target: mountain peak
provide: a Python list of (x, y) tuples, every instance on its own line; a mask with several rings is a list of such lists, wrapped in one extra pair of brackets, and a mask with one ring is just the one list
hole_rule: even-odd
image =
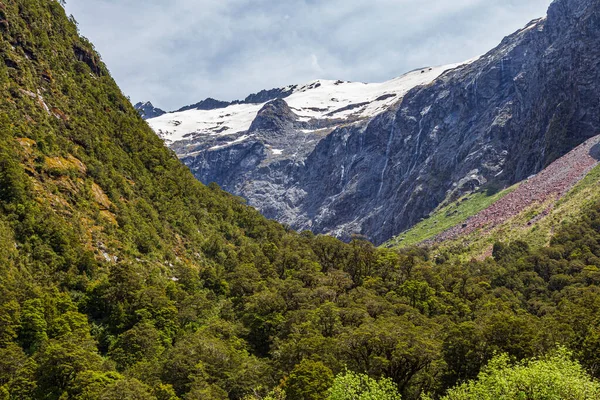
[(145, 102), (139, 102), (134, 105), (134, 107), (142, 117), (144, 119), (148, 119), (157, 117), (166, 114), (164, 110), (155, 107), (149, 100)]
[(293, 112), (284, 99), (276, 99), (265, 104), (259, 112), (249, 128), (249, 132), (261, 131), (276, 132), (283, 132), (292, 127), (293, 123), (297, 117)]

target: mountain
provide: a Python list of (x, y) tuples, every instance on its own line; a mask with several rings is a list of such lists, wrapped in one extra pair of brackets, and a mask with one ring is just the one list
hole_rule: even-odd
[(165, 114), (166, 112), (161, 109), (154, 107), (151, 102), (139, 102), (134, 105), (135, 109), (139, 112), (143, 119), (148, 119), (157, 117)]
[[(167, 114), (148, 122), (202, 182), (217, 182), (226, 190), (244, 197), (267, 217), (276, 219), (296, 229), (332, 234), (345, 240), (358, 233), (379, 244), (415, 224), (439, 205), (485, 186), (507, 187), (536, 173), (579, 144), (598, 133), (600, 122), (596, 92), (599, 54), (595, 3), (572, 0), (552, 3), (547, 17), (533, 21), (523, 29), (505, 38), (499, 46), (479, 58), (460, 65), (418, 70), (388, 83), (367, 85), (344, 82), (318, 81), (296, 88), (291, 96), (270, 105), (236, 105), (211, 113), (196, 112)], [(250, 129), (255, 119), (279, 119), (280, 129)], [(269, 107), (271, 114), (262, 114)]]
[(284, 93), (285, 97), (263, 103), (238, 102), (227, 107), (209, 110), (195, 109), (169, 113), (148, 121), (158, 134), (178, 155), (203, 183), (217, 182), (226, 190), (245, 197), (267, 217), (274, 218), (298, 228), (294, 222), (301, 207), (306, 194), (293, 188), (294, 177), (321, 140), (340, 127), (356, 122), (365, 121), (389, 108), (405, 94), (416, 86), (430, 83), (442, 73), (458, 65), (418, 69), (396, 79), (378, 84), (318, 80), (304, 85), (294, 85), (249, 96), (249, 99), (266, 98)]
[[(289, 128), (296, 134), (310, 135), (315, 132), (322, 136), (341, 125), (371, 117), (385, 110), (409, 90), (418, 85), (428, 83), (445, 70), (454, 66), (447, 66), (414, 71), (394, 80), (380, 84), (370, 84), (336, 81), (325, 81), (319, 80), (303, 85), (294, 85), (279, 89), (264, 91), (248, 96), (246, 100), (229, 103), (208, 99), (194, 105), (184, 107), (179, 111), (166, 114), (158, 118), (154, 118), (148, 122), (167, 143), (185, 145), (189, 152), (196, 151), (197, 143), (239, 141), (239, 139), (262, 130), (252, 123), (265, 119), (265, 110), (275, 106), (271, 115), (276, 119), (281, 117), (294, 122)], [(283, 126), (279, 133), (276, 129), (267, 130), (272, 133), (263, 139), (271, 141), (273, 134), (287, 139)], [(281, 116), (276, 115), (278, 107), (283, 107)], [(292, 149), (298, 147), (298, 143), (286, 145)], [(292, 110), (294, 114), (284, 115), (288, 110)]]

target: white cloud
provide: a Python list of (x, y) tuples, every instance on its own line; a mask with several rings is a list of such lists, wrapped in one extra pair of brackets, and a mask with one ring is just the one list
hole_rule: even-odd
[(311, 54), (311, 64), (314, 71), (321, 74), (322, 72), (323, 74), (323, 70), (320, 65), (319, 62), (318, 58), (316, 54)]
[(67, 0), (67, 11), (74, 14), (80, 25), (81, 31), (93, 41), (122, 89), (135, 100), (150, 100), (160, 107), (172, 109), (210, 97), (225, 99), (241, 98), (261, 89), (300, 83), (319, 78), (364, 81), (380, 81), (392, 78), (417, 67), (457, 62), (483, 53), (495, 46), (504, 36), (523, 26), (530, 20), (544, 15), (551, 0), (228, 0), (148, 0), (144, 2), (129, 0)]

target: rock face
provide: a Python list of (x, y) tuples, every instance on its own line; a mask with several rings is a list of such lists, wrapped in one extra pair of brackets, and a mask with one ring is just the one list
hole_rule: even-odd
[(232, 103), (224, 101), (220, 101), (212, 98), (208, 98), (197, 103), (187, 106), (185, 106), (176, 111), (181, 112), (191, 110), (212, 110), (216, 109), (225, 108), (232, 104)]
[[(446, 200), (485, 185), (509, 185), (529, 177), (600, 131), (600, 0), (556, 0), (550, 7), (546, 18), (533, 21), (523, 29), (504, 39), (498, 47), (474, 61), (445, 71), (407, 91), (390, 91), (378, 94), (383, 107), (373, 108), (374, 98), (345, 103), (336, 110), (320, 110), (319, 118), (306, 116), (307, 108), (294, 106), (294, 95), (259, 107), (249, 128), (224, 136), (194, 132), (170, 144), (200, 180), (206, 183), (214, 181), (229, 191), (244, 197), (268, 217), (277, 219), (296, 229), (331, 234), (347, 240), (353, 234), (361, 234), (377, 243), (381, 243), (417, 222)], [(410, 79), (429, 73), (429, 69), (414, 72)], [(377, 113), (364, 113), (370, 107)]]
[[(197, 103), (180, 108), (176, 112), (182, 112), (192, 110), (204, 110), (206, 111), (226, 108), (232, 105), (247, 104), (261, 104), (272, 100), (285, 98), (292, 94), (297, 85), (284, 88), (278, 88), (267, 90), (263, 90), (257, 93), (252, 94), (248, 96), (243, 100), (235, 100), (230, 102), (217, 100), (212, 98), (208, 98)], [(162, 114), (154, 116), (156, 117), (162, 115)]]
[(158, 117), (166, 113), (164, 110), (154, 107), (151, 102), (140, 102), (136, 104), (135, 103), (134, 107), (142, 117), (144, 119), (149, 119), (153, 118)]

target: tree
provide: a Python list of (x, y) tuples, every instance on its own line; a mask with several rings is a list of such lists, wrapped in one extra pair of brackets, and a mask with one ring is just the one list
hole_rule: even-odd
[(116, 381), (108, 386), (98, 399), (101, 400), (119, 400), (123, 399), (138, 400), (156, 400), (156, 397), (152, 396), (148, 387), (142, 383), (135, 379), (122, 379)]
[(0, 148), (0, 201), (7, 203), (13, 202), (18, 203), (23, 201), (26, 195), (26, 191), (29, 180), (23, 169), (11, 156), (8, 149)]
[(70, 388), (78, 374), (87, 371), (101, 371), (103, 359), (96, 352), (95, 345), (90, 339), (83, 342), (78, 338), (72, 337), (66, 337), (59, 340), (50, 340), (35, 357), (38, 364), (37, 375), (37, 381), (39, 394), (43, 394), (45, 399), (57, 399)]
[(291, 400), (318, 400), (322, 399), (326, 391), (331, 385), (333, 381), (333, 374), (331, 370), (321, 362), (305, 359), (298, 364), (284, 381), (283, 385), (286, 395), (286, 399)]
[(406, 280), (398, 289), (399, 294), (407, 298), (410, 305), (425, 314), (428, 315), (432, 308), (435, 308), (431, 300), (435, 293), (435, 290), (430, 287), (426, 281)]
[(99, 398), (102, 393), (106, 391), (107, 386), (111, 385), (118, 380), (123, 379), (123, 376), (115, 372), (84, 371), (78, 374), (71, 386), (69, 393), (69, 396), (77, 400), (87, 400)]
[(400, 400), (401, 398), (396, 385), (388, 378), (383, 378), (379, 380), (373, 379), (366, 375), (347, 371), (336, 376), (332, 386), (327, 393), (328, 395), (327, 400)]
[(47, 331), (47, 323), (45, 319), (43, 306), (41, 299), (32, 299), (25, 302), (21, 315), (21, 326), (19, 332), (19, 337), (23, 347), (31, 353), (35, 351), (44, 343), (48, 340)]
[(454, 386), (458, 382), (463, 382), (466, 380), (475, 378), (483, 365), (488, 360), (484, 338), (483, 337), (482, 328), (472, 321), (468, 321), (450, 328), (442, 346), (442, 354), (447, 365), (443, 383), (448, 387)]
[(403, 396), (416, 391), (424, 379), (428, 381), (430, 375), (435, 375), (437, 367), (436, 361), (441, 355), (441, 342), (435, 333), (441, 329), (420, 314), (415, 312), (401, 317), (381, 317), (370, 323), (364, 323), (358, 328), (343, 334), (340, 338), (348, 365), (353, 369), (367, 372), (371, 376), (379, 376), (384, 375), (390, 377), (398, 386)]
[(222, 395), (214, 394), (223, 392), (233, 398), (240, 398), (249, 393), (251, 389), (260, 385), (260, 380), (264, 373), (264, 364), (248, 353), (244, 343), (234, 335), (235, 327), (227, 323), (221, 323), (214, 326), (208, 327), (182, 337), (170, 350), (165, 353), (162, 374), (162, 381), (172, 385), (178, 395), (182, 395), (187, 392), (194, 392), (197, 398), (216, 398)]
[(0, 347), (6, 346), (16, 338), (19, 326), (19, 312), (20, 306), (15, 300), (0, 304)]
[(121, 334), (108, 354), (116, 361), (119, 368), (124, 369), (131, 366), (137, 362), (144, 360), (154, 360), (163, 350), (160, 339), (160, 335), (153, 325), (144, 321), (137, 324), (131, 329)]

